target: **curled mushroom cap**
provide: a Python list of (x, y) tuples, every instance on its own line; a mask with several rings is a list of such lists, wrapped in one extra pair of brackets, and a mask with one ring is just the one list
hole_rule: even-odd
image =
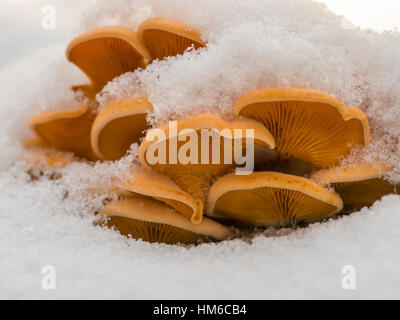
[(275, 172), (257, 172), (247, 176), (240, 176), (233, 174), (226, 175), (215, 182), (210, 190), (207, 203), (207, 212), (208, 216), (249, 222), (260, 225), (285, 226), (301, 221), (313, 221), (333, 215), (342, 209), (343, 203), (339, 195), (326, 189), (310, 180), (301, 177)]
[(111, 160), (115, 160), (122, 157), (133, 143), (138, 143), (144, 135), (144, 131), (148, 128), (148, 124), (146, 118), (148, 112), (153, 111), (153, 107), (149, 101), (144, 97), (126, 100), (111, 103), (104, 108), (97, 116), (93, 124), (91, 132), (91, 142), (93, 150), (100, 159)]
[(66, 53), (67, 59), (81, 69), (88, 77), (91, 81), (91, 85), (86, 85), (75, 87), (75, 89), (81, 89), (91, 98), (104, 87), (107, 83), (117, 76), (129, 71), (132, 71), (139, 67), (145, 67), (150, 61), (150, 56), (146, 48), (141, 44), (136, 35), (132, 30), (122, 27), (106, 27), (89, 31), (80, 35), (71, 41), (67, 48)]
[(109, 203), (102, 209), (100, 213), (108, 217), (107, 226), (113, 226), (123, 235), (130, 235), (136, 239), (141, 239), (145, 241), (170, 244), (182, 243), (183, 244), (196, 244), (200, 239), (212, 238), (218, 240), (223, 240), (229, 236), (229, 229), (226, 227), (210, 219), (206, 218), (199, 224), (193, 224), (189, 220), (166, 205), (160, 202), (146, 198), (137, 197), (133, 198), (122, 199)]
[(374, 163), (363, 162), (347, 167), (335, 167), (319, 171), (310, 178), (322, 186), (332, 186), (338, 194), (342, 197), (344, 204), (346, 210), (358, 210), (365, 206), (371, 206), (377, 200), (386, 195), (394, 193), (400, 193), (399, 189), (388, 181), (384, 179), (384, 175), (392, 170), (382, 162), (378, 161)]
[(177, 121), (175, 131), (169, 124), (148, 131), (139, 148), (139, 160), (145, 168), (152, 168), (168, 176), (179, 186), (198, 200), (205, 201), (205, 194), (211, 180), (214, 176), (222, 174), (237, 164), (233, 154), (238, 148), (241, 152), (249, 145), (260, 145), (274, 149), (274, 139), (266, 128), (258, 122), (249, 119), (232, 121), (226, 121), (222, 118), (208, 113)]
[(370, 140), (369, 124), (366, 115), (361, 111), (353, 107), (345, 107), (336, 99), (331, 96), (315, 90), (292, 88), (272, 88), (253, 91), (240, 97), (234, 107), (235, 116), (242, 116), (252, 118), (262, 122), (271, 132), (276, 140), (277, 148), (283, 159), (294, 158), (301, 159), (319, 167), (327, 167), (338, 164), (339, 158), (349, 153), (351, 146), (356, 145), (367, 145)]
[[(175, 183), (165, 176), (151, 170), (139, 167), (132, 170), (129, 178), (121, 182), (121, 188), (133, 193), (147, 196), (167, 204), (196, 224), (200, 223), (203, 218), (203, 203), (195, 199), (176, 185)], [(126, 192), (125, 195), (129, 195)]]
[(181, 23), (160, 18), (153, 18), (145, 21), (138, 27), (138, 36), (142, 43), (148, 48), (153, 59), (162, 59), (169, 56), (174, 56), (179, 54), (183, 54), (186, 49), (192, 46), (196, 49), (205, 46), (205, 42), (201, 40), (199, 32)]
[(92, 109), (86, 106), (83, 106), (75, 110), (57, 111), (49, 111), (40, 113), (36, 115), (31, 119), (30, 124), (31, 127), (42, 140), (50, 146), (63, 151), (72, 152), (79, 156), (94, 160), (96, 158), (92, 151), (90, 141), (90, 132), (95, 116)]

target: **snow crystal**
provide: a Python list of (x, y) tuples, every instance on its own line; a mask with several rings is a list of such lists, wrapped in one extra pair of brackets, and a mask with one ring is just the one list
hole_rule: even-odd
[[(31, 135), (28, 126), (30, 117), (39, 111), (77, 108), (79, 104), (69, 89), (71, 85), (82, 84), (88, 81), (77, 68), (65, 61), (65, 43), (30, 53), (26, 59), (1, 70), (0, 77), (0, 145), (3, 154), (0, 160), (0, 259), (1, 298), (301, 298), (400, 298), (398, 268), (400, 264), (400, 196), (388, 196), (370, 208), (348, 216), (293, 231), (286, 230), (259, 235), (249, 243), (239, 239), (215, 244), (205, 244), (195, 247), (155, 245), (126, 238), (111, 230), (93, 226), (94, 214), (106, 198), (114, 195), (95, 189), (100, 185), (106, 189), (114, 182), (128, 173), (137, 156), (137, 145), (120, 161), (91, 164), (84, 162), (71, 164), (57, 171), (57, 176), (49, 176), (45, 171), (33, 177), (26, 162), (27, 152), (22, 146), (22, 141)], [(154, 62), (145, 69), (124, 74), (110, 82), (96, 98), (102, 107), (113, 100), (146, 95), (154, 105), (153, 124), (158, 125), (171, 118), (179, 118), (210, 110), (229, 118), (233, 117), (232, 108), (236, 99), (247, 91), (264, 87), (309, 87), (332, 94), (346, 104), (354, 105), (368, 113), (372, 132), (372, 143), (369, 148), (352, 153), (350, 160), (361, 156), (367, 159), (382, 158), (395, 167), (391, 180), (400, 181), (400, 121), (400, 35), (396, 32), (379, 33), (362, 30), (330, 12), (324, 5), (308, 0), (135, 0), (101, 0), (85, 13), (75, 33), (106, 25), (122, 25), (134, 29), (146, 18), (160, 16), (180, 21), (199, 29), (208, 47), (194, 51), (190, 49), (182, 55)], [(42, 265), (53, 264), (57, 271), (57, 291), (45, 291), (40, 287)], [(341, 267), (351, 264), (357, 269), (357, 290), (344, 291), (341, 285)]]

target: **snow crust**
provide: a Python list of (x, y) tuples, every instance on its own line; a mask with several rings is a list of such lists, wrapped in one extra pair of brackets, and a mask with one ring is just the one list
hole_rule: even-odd
[[(33, 52), (13, 65), (2, 69), (0, 75), (0, 146), (2, 151), (0, 166), (0, 298), (342, 298), (400, 298), (400, 279), (398, 271), (400, 264), (400, 196), (388, 196), (370, 208), (348, 216), (296, 230), (268, 230), (254, 238), (251, 243), (241, 239), (192, 247), (154, 245), (125, 238), (111, 230), (93, 227), (93, 213), (101, 207), (106, 194), (85, 191), (126, 175), (136, 158), (135, 145), (130, 154), (118, 162), (92, 164), (76, 163), (59, 170), (56, 179), (47, 172), (33, 177), (25, 160), (30, 156), (20, 143), (31, 134), (28, 127), (29, 117), (42, 110), (68, 109), (79, 107), (68, 87), (85, 82), (86, 78), (64, 59), (65, 43)], [(135, 29), (145, 18), (159, 16), (184, 22), (199, 29), (208, 46), (197, 51), (189, 50), (183, 55), (155, 62), (146, 69), (123, 75), (109, 83), (97, 98), (103, 107), (112, 100), (146, 94), (155, 107), (154, 126), (171, 119), (211, 110), (230, 118), (234, 101), (249, 90), (263, 87), (292, 86), (319, 89), (365, 111), (369, 117), (372, 131), (372, 145), (366, 150), (357, 150), (346, 162), (351, 162), (362, 157), (368, 159), (383, 158), (396, 168), (389, 179), (400, 181), (400, 151), (398, 138), (400, 134), (400, 35), (396, 32), (379, 33), (362, 30), (328, 11), (325, 6), (310, 0), (165, 0), (111, 1), (101, 0), (85, 13), (75, 33), (95, 27), (120, 24)], [(44, 291), (41, 286), (41, 267), (48, 264), (55, 265), (57, 272), (57, 290)], [(357, 290), (343, 290), (341, 267), (354, 264), (357, 274)]]

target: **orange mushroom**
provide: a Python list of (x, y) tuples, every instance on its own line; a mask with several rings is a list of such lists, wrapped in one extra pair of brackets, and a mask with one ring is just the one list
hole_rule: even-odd
[(138, 39), (135, 32), (127, 28), (115, 26), (116, 27), (106, 27), (92, 30), (82, 34), (71, 41), (67, 48), (66, 53), (67, 59), (76, 65), (87, 75), (91, 82), (90, 84), (75, 86), (74, 89), (81, 89), (85, 95), (92, 99), (94, 98), (97, 92), (101, 91), (106, 84), (114, 78), (126, 72), (133, 71), (139, 67), (144, 68), (151, 60), (150, 54)]
[(140, 40), (148, 49), (153, 59), (162, 59), (169, 56), (173, 56), (183, 54), (186, 49), (193, 46), (195, 50), (205, 46), (205, 42), (201, 39), (199, 32), (181, 23), (160, 18), (153, 18), (145, 21), (138, 27), (138, 36)]
[[(132, 197), (110, 202), (99, 212), (108, 218), (106, 222), (108, 227), (114, 227), (123, 235), (130, 236), (135, 239), (141, 239), (145, 241), (158, 243), (175, 244), (179, 243), (186, 244), (196, 244), (200, 240), (210, 239), (223, 240), (229, 236), (230, 232), (228, 228), (208, 218), (204, 218), (202, 222), (198, 224), (193, 224), (189, 220), (166, 205), (160, 202), (151, 199), (139, 197)], [(98, 225), (103, 222), (100, 220), (95, 223)]]
[(353, 107), (345, 107), (336, 99), (331, 96), (315, 90), (292, 88), (274, 88), (253, 91), (240, 97), (234, 107), (235, 116), (242, 116), (255, 119), (263, 123), (275, 138), (278, 152), (283, 159), (294, 158), (304, 160), (318, 167), (327, 167), (338, 164), (339, 158), (349, 153), (352, 146), (357, 145), (366, 146), (370, 140), (369, 124), (366, 115), (361, 111)]
[(49, 111), (40, 113), (33, 117), (30, 122), (30, 125), (33, 130), (46, 144), (59, 150), (73, 152), (77, 155), (88, 159), (95, 160), (96, 157), (92, 151), (90, 141), (90, 132), (95, 116), (92, 109), (84, 105), (75, 110), (57, 111)]
[(146, 119), (147, 113), (153, 111), (153, 107), (149, 101), (144, 97), (126, 100), (111, 103), (104, 108), (98, 115), (95, 120), (91, 132), (91, 142), (93, 150), (100, 159), (111, 160), (115, 160), (122, 157), (133, 143), (139, 143), (141, 138), (144, 136), (144, 132), (148, 127), (148, 123)]
[(382, 162), (378, 161), (374, 163), (364, 162), (345, 167), (335, 167), (319, 171), (310, 178), (322, 186), (332, 186), (338, 194), (342, 197), (346, 211), (352, 211), (359, 210), (365, 206), (370, 206), (385, 195), (397, 193), (400, 194), (400, 189), (395, 185), (386, 180), (384, 176), (392, 170)]
[(140, 167), (132, 170), (129, 178), (124, 180), (120, 184), (120, 193), (126, 196), (132, 196), (132, 193), (150, 197), (166, 204), (173, 208), (196, 224), (200, 223), (203, 218), (203, 203), (195, 199), (176, 185), (175, 183), (166, 177), (152, 170), (148, 170)]
[[(267, 129), (259, 123), (249, 119), (232, 121), (227, 121), (213, 114), (201, 114), (188, 118), (176, 121), (176, 129), (167, 124), (161, 127), (149, 131), (139, 147), (139, 160), (145, 168), (152, 168), (171, 178), (176, 184), (195, 198), (204, 202), (206, 198), (206, 192), (213, 177), (223, 174), (233, 167), (239, 165), (232, 153), (239, 150), (240, 155), (247, 146), (261, 145), (267, 148), (273, 149), (275, 144), (273, 138)], [(161, 136), (154, 137), (154, 131)], [(254, 136), (248, 136), (250, 131)]]
[(226, 175), (215, 182), (210, 189), (207, 202), (207, 215), (218, 218), (243, 221), (257, 225), (280, 226), (295, 225), (300, 221), (313, 221), (328, 217), (342, 210), (343, 203), (339, 195), (326, 189), (312, 181), (301, 177), (275, 172), (256, 172), (247, 176), (240, 176), (233, 174)]

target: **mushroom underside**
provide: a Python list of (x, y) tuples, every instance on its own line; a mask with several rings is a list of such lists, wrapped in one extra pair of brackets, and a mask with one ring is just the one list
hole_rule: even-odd
[(265, 187), (261, 188), (256, 188), (249, 191), (237, 190), (230, 191), (222, 195), (218, 200), (215, 206), (214, 212), (216, 216), (223, 218), (234, 219), (251, 222), (259, 225), (280, 226), (295, 225), (300, 221), (312, 221), (324, 218), (330, 215), (338, 209), (332, 205), (307, 195), (301, 192), (280, 188), (272, 188)]
[(175, 244), (179, 243), (186, 244), (194, 244), (201, 240), (206, 240), (207, 237), (199, 234), (173, 226), (165, 224), (145, 221), (129, 218), (116, 216), (112, 216), (107, 222), (107, 227), (113, 227), (119, 231), (122, 235), (129, 236), (135, 239), (141, 239), (148, 242), (155, 243)]
[(129, 71), (132, 71), (139, 67), (144, 67), (143, 56), (125, 40), (112, 37), (106, 37), (104, 38), (99, 38), (87, 41), (79, 44), (70, 50), (69, 55), (69, 60), (75, 64), (88, 76), (92, 83), (91, 87), (86, 85), (80, 87), (89, 93), (93, 96), (93, 92), (99, 92), (109, 81), (118, 76)]
[(335, 108), (322, 103), (297, 101), (280, 101), (265, 103), (261, 102), (248, 105), (241, 110), (241, 115), (250, 117), (263, 123), (272, 134), (276, 141), (276, 149), (279, 153), (282, 159), (288, 159), (292, 158), (301, 159), (320, 167), (324, 167), (337, 164), (341, 156), (348, 154), (353, 145), (364, 145), (363, 127), (361, 123), (358, 119), (344, 120)]
[(380, 178), (367, 179), (369, 180), (337, 183), (333, 183), (332, 186), (338, 194), (342, 197), (344, 204), (344, 211), (349, 212), (360, 210), (361, 208), (370, 206), (376, 201), (380, 199), (384, 196), (390, 194), (400, 194), (400, 190), (396, 188), (396, 186), (385, 180)]
[[(106, 219), (105, 224), (109, 227), (115, 226), (123, 235), (128, 235), (136, 239), (140, 238), (146, 241), (172, 244), (179, 243), (187, 244), (196, 243), (200, 240), (213, 239), (224, 240), (229, 234), (229, 229), (222, 225), (216, 222), (206, 218), (199, 224), (193, 224), (186, 218), (167, 205), (149, 197), (139, 195), (135, 195), (129, 198), (123, 197), (106, 205), (100, 212)], [(99, 219), (94, 223), (98, 225), (104, 223), (104, 219)]]
[(175, 34), (167, 31), (159, 30), (152, 30), (150, 29), (143, 32), (143, 40), (151, 55), (155, 59), (162, 59), (166, 57), (180, 55), (184, 53), (187, 48), (193, 47), (195, 50), (199, 48), (203, 47), (203, 45), (195, 41), (180, 35)]
[(139, 143), (144, 134), (144, 132), (148, 127), (146, 116), (146, 114), (137, 114), (135, 115), (127, 116), (110, 121), (105, 127), (103, 127), (98, 137), (98, 148), (104, 159), (111, 160), (116, 160), (125, 155), (133, 143)]
[(63, 111), (51, 113), (38, 114), (42, 119), (38, 121), (33, 120), (31, 124), (34, 130), (44, 142), (55, 148), (63, 151), (72, 152), (81, 157), (93, 160), (96, 159), (92, 151), (90, 139), (90, 132), (95, 116), (91, 108), (87, 108), (79, 111), (79, 113), (73, 114), (76, 111)]

